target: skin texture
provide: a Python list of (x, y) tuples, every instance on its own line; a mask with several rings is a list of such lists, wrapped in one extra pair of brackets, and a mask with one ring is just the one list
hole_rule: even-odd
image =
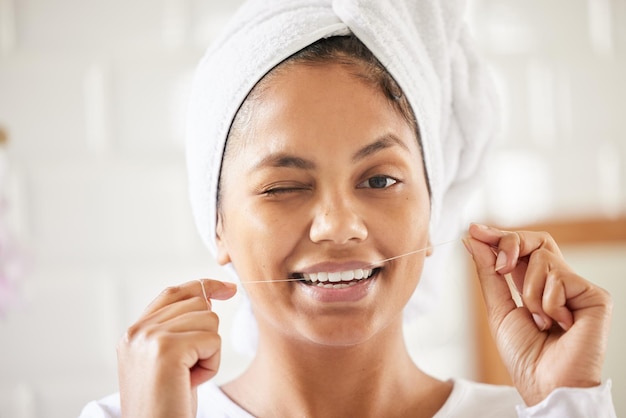
[[(256, 416), (344, 416), (430, 417), (444, 404), (453, 384), (439, 381), (418, 370), (407, 353), (402, 331), (402, 310), (418, 283), (426, 253), (420, 253), (385, 264), (372, 279), (346, 292), (323, 292), (297, 281), (246, 285), (246, 280), (284, 279), (303, 271), (342, 271), (429, 245), (430, 202), (417, 139), (412, 129), (377, 89), (337, 64), (309, 66), (299, 64), (279, 73), (263, 93), (233, 155), (224, 161), (220, 213), (217, 227), (220, 264), (233, 263), (245, 287), (257, 318), (260, 338), (256, 357), (243, 375), (222, 387), (228, 396)], [(546, 233), (506, 232), (473, 224), (465, 243), (476, 264), (489, 313), (490, 325), (516, 386), (528, 404), (535, 404), (559, 386), (591, 386), (599, 384), (610, 316), (610, 299), (607, 293), (579, 277), (567, 267), (555, 243)], [(194, 417), (197, 385), (215, 376), (221, 348), (216, 315), (208, 310), (198, 281), (162, 292), (117, 346), (123, 414), (135, 417)], [(210, 299), (227, 299), (235, 293), (235, 287), (207, 279), (204, 286)], [(502, 274), (512, 273), (523, 295), (526, 308), (515, 308)]]

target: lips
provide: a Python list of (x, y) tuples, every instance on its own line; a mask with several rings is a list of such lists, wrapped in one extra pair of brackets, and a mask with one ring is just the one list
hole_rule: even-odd
[(298, 274), (299, 278), (305, 283), (311, 285), (324, 288), (333, 288), (338, 289), (350, 287), (355, 285), (362, 281), (370, 278), (378, 272), (379, 268), (370, 269), (356, 268), (358, 269), (330, 272), (322, 272), (302, 273)]

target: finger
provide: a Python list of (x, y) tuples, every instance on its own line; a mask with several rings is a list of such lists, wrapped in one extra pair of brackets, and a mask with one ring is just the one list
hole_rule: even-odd
[(163, 342), (160, 348), (166, 353), (170, 347), (172, 349), (170, 357), (172, 361), (180, 361), (189, 370), (191, 383), (192, 388), (198, 386), (216, 375), (219, 368), (221, 353), (221, 338), (218, 333), (197, 331), (191, 331), (183, 333), (169, 333), (163, 338)]
[(521, 239), (520, 235), (515, 232), (505, 232), (498, 243), (497, 256), (495, 264), (495, 270), (503, 274), (509, 273), (517, 266), (520, 255)]
[[(603, 289), (582, 278), (568, 269), (564, 270), (558, 268), (551, 271), (547, 280), (547, 295), (544, 294), (544, 310), (566, 331), (578, 321), (586, 320), (601, 323), (599, 319), (610, 315), (612, 304), (610, 295)], [(561, 306), (566, 307), (566, 312)], [(585, 316), (580, 314), (585, 311)]]
[(538, 249), (529, 258), (527, 267), (524, 272), (520, 273), (522, 284), (522, 300), (524, 305), (531, 313), (534, 321), (540, 330), (544, 330), (551, 327), (552, 323), (550, 316), (544, 312), (543, 305), (543, 301), (546, 285), (546, 280), (551, 268), (551, 258), (555, 256), (548, 251), (543, 249)]
[[(530, 256), (529, 262), (524, 281), (523, 290), (523, 300), (525, 305), (533, 315), (539, 329), (545, 330), (551, 327), (553, 321), (557, 322), (562, 329), (567, 330), (574, 324), (574, 311), (594, 306), (597, 301), (582, 300), (597, 295), (601, 301), (602, 292), (593, 292), (592, 289), (597, 289), (592, 284), (574, 273), (561, 257), (547, 250), (539, 249)], [(585, 295), (584, 299), (581, 295)]]
[(512, 232), (500, 230), (496, 228), (478, 224), (471, 224), (469, 230), (471, 236), (496, 248), (497, 256), (495, 264), (495, 269), (502, 274), (506, 274), (512, 272), (521, 257), (529, 256), (532, 252), (540, 248), (547, 249), (562, 259), (562, 255), (556, 243), (549, 233), (544, 232), (530, 231), (518, 231)]
[(216, 332), (192, 331), (180, 333), (163, 332), (155, 333), (151, 346), (158, 348), (149, 352), (155, 353), (159, 356), (158, 360), (164, 364), (178, 365), (189, 371), (192, 387), (199, 385), (214, 376), (218, 371), (220, 360), (221, 342), (221, 338)]
[(495, 271), (495, 267), (496, 256), (492, 250), (491, 246), (483, 241), (468, 237), (465, 242), (473, 258), (479, 279), (485, 304), (492, 329), (497, 329), (502, 321), (512, 310), (516, 309), (516, 304), (512, 298), (508, 285), (501, 274)]
[(204, 341), (198, 353), (199, 360), (197, 362), (190, 370), (191, 372), (190, 377), (192, 387), (195, 387), (207, 381), (217, 374), (221, 360), (221, 337), (217, 334), (213, 334), (209, 335), (203, 335)]
[[(144, 315), (148, 315), (157, 311), (166, 306), (176, 302), (196, 296), (204, 297), (203, 291), (197, 279), (178, 286), (167, 287), (144, 311)], [(237, 288), (236, 284), (232, 283), (209, 279), (203, 279), (202, 283), (204, 287), (204, 291), (209, 299), (225, 300), (231, 298), (236, 292)]]
[(199, 311), (186, 312), (180, 315), (170, 318), (163, 322), (152, 321), (152, 324), (145, 321), (140, 321), (130, 326), (121, 341), (124, 344), (144, 344), (148, 342), (154, 343), (158, 347), (167, 346), (167, 344), (162, 344), (162, 340), (169, 336), (193, 332), (200, 332), (217, 334), (219, 326), (219, 318), (216, 313), (204, 309)]
[(520, 237), (516, 233), (504, 231), (495, 228), (480, 224), (472, 223), (469, 228), (469, 232), (472, 237), (491, 246), (493, 251), (496, 255), (494, 263), (495, 270), (504, 274), (510, 272), (510, 269), (516, 265), (519, 256), (520, 242)]
[(471, 237), (482, 242), (490, 245), (496, 247), (504, 234), (504, 232), (498, 229), (481, 224), (471, 223), (469, 227), (469, 232)]
[(159, 327), (168, 331), (169, 332), (185, 332), (194, 331), (217, 332), (219, 327), (219, 316), (212, 311), (204, 310), (202, 311), (189, 312), (171, 319), (163, 323), (159, 324)]
[(163, 323), (173, 318), (175, 318), (194, 311), (204, 312), (208, 312), (207, 306), (207, 302), (205, 301), (203, 296), (194, 296), (187, 299), (181, 300), (162, 307), (156, 311), (143, 316), (138, 322), (144, 324)]
[[(542, 247), (560, 253), (557, 245), (549, 233), (537, 231), (506, 231), (482, 224), (472, 223), (469, 228), (470, 235), (474, 238), (490, 245), (497, 247), (503, 237), (509, 236), (513, 237), (512, 239), (517, 239), (520, 246), (520, 256), (526, 256), (536, 249)], [(518, 234), (518, 238), (513, 236)]]
[[(567, 306), (567, 291), (565, 282), (563, 279), (563, 273), (556, 271), (551, 271), (546, 280), (546, 286), (543, 294), (542, 303), (543, 311), (552, 319), (557, 322), (562, 329), (566, 331), (570, 329), (574, 322), (574, 318), (572, 313)], [(570, 284), (570, 293), (572, 293), (572, 288), (576, 285), (574, 280)], [(568, 272), (564, 275), (572, 274)]]

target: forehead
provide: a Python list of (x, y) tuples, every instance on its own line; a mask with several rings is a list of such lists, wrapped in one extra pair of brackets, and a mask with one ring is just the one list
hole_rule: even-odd
[(395, 131), (417, 143), (416, 132), (375, 82), (361, 75), (355, 66), (331, 63), (313, 65), (297, 63), (282, 67), (263, 80), (262, 84), (244, 113), (245, 120), (243, 136), (257, 143), (262, 136), (265, 143), (287, 136), (307, 137), (315, 143), (315, 138), (333, 135), (338, 139), (356, 135), (371, 136), (382, 135), (390, 131)]

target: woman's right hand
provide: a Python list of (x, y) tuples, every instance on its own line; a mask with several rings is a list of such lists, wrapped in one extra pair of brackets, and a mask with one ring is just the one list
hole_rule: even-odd
[(197, 408), (196, 387), (215, 376), (219, 367), (221, 347), (221, 339), (218, 333), (218, 317), (211, 309), (210, 299), (227, 300), (236, 294), (236, 285), (204, 278), (166, 289), (150, 304), (136, 323), (130, 327), (119, 343), (117, 349), (122, 415), (126, 417), (195, 417)]

